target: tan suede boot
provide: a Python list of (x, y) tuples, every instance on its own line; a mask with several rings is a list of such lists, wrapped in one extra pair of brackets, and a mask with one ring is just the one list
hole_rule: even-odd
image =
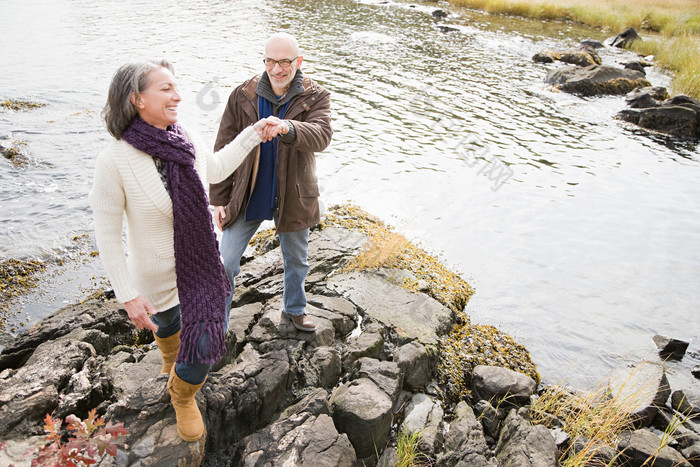
[(168, 391), (171, 397), (171, 401), (176, 413), (177, 426), (177, 430), (181, 438), (187, 442), (194, 442), (199, 440), (202, 436), (204, 432), (204, 424), (198, 407), (195, 398), (197, 392), (203, 384), (203, 382), (197, 385), (192, 385), (179, 378), (175, 372), (174, 366), (171, 371), (168, 383)]
[(159, 338), (154, 334), (155, 339), (162, 356), (163, 364), (162, 362), (161, 373), (170, 373), (179, 351), (180, 343), (180, 330), (177, 333), (166, 338)]

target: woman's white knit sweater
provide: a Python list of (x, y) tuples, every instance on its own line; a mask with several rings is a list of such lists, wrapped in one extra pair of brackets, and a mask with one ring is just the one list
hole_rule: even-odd
[[(172, 203), (151, 156), (134, 148), (124, 140), (113, 140), (106, 149), (99, 154), (96, 163), (94, 182), (90, 200), (94, 215), (96, 239), (101, 258), (119, 302), (126, 302), (140, 295), (147, 299), (157, 311), (162, 311), (179, 304), (176, 284)], [(186, 131), (187, 136), (194, 145), (196, 154), (195, 169), (202, 180), (204, 191), (207, 183), (217, 183), (229, 176), (262, 140), (252, 127), (247, 127), (240, 135), (214, 155), (195, 137)], [(126, 225), (128, 256), (124, 250), (122, 236), (124, 213), (126, 217)]]

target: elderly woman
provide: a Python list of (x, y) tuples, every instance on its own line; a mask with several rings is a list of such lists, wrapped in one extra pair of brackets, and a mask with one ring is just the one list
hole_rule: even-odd
[[(148, 328), (153, 331), (163, 359), (162, 372), (169, 373), (168, 389), (176, 413), (178, 433), (186, 441), (196, 441), (203, 435), (204, 425), (194, 398), (213, 364), (225, 353), (225, 333), (228, 321), (225, 301), (231, 287), (221, 263), (204, 184), (223, 180), (234, 171), (257, 145), (273, 138), (286, 128), (277, 118), (264, 119), (247, 128), (233, 141), (214, 155), (177, 122), (180, 97), (171, 65), (167, 61), (129, 64), (120, 67), (113, 77), (103, 114), (108, 131), (114, 138), (97, 159), (93, 189), (90, 198), (94, 214), (96, 238), (101, 257), (118, 300), (123, 303), (130, 319), (138, 329)], [(122, 220), (126, 214), (128, 259), (122, 248)]]

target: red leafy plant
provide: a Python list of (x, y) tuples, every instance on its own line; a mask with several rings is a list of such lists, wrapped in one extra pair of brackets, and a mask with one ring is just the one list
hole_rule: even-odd
[[(80, 467), (95, 464), (99, 458), (106, 454), (114, 457), (117, 453), (117, 446), (112, 442), (119, 437), (128, 433), (121, 422), (116, 425), (109, 424), (105, 426), (104, 419), (96, 417), (96, 410), (92, 409), (89, 413), (87, 419), (83, 420), (72, 414), (66, 417), (67, 430), (73, 433), (64, 441), (61, 432), (62, 420), (52, 418), (50, 414), (46, 414), (44, 429), (47, 434), (47, 442), (37, 453), (31, 464), (32, 467)], [(0, 443), (1, 450), (5, 443)]]

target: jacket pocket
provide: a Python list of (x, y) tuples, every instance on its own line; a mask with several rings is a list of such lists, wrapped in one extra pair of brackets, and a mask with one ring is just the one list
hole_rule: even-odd
[(296, 185), (298, 197), (301, 198), (319, 197), (320, 194), (318, 184), (316, 183), (297, 183)]

